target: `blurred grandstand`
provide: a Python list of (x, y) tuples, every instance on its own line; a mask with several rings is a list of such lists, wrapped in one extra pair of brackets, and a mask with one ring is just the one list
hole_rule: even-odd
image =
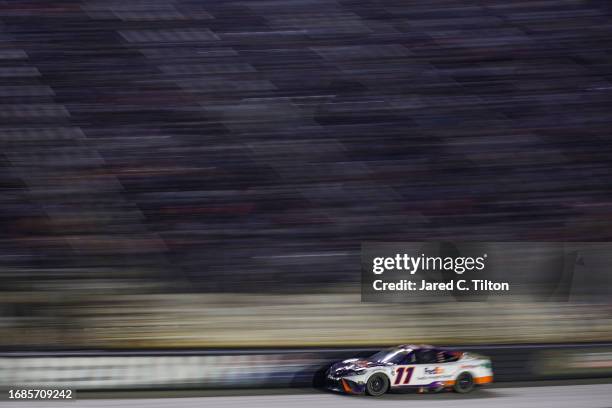
[(405, 341), (452, 342), (550, 342), (612, 340), (610, 302), (527, 303), (523, 301), (388, 305), (359, 303), (359, 248), (362, 241), (480, 240), (485, 241), (609, 241), (612, 237), (612, 142), (612, 15), (607, 1), (572, 0), (510, 1), (305, 0), (289, 1), (154, 0), (132, 1), (17, 0), (0, 3), (0, 285), (0, 345), (4, 347), (173, 347), (377, 344)]

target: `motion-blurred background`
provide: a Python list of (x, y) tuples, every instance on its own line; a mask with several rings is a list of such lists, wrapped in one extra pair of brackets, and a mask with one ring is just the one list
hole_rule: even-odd
[(517, 299), (396, 305), (360, 303), (359, 250), (363, 241), (479, 240), (484, 241), (606, 241), (612, 239), (612, 126), (612, 9), (606, 0), (477, 1), (345, 0), (205, 0), (69, 1), (13, 0), (0, 3), (0, 347), (11, 349), (305, 346), (382, 345), (403, 342), (462, 344), (612, 341), (612, 302), (603, 298), (539, 302)]

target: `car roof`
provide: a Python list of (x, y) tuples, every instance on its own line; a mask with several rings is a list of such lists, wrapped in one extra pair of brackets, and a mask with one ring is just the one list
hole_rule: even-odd
[(432, 349), (435, 347), (432, 345), (427, 345), (423, 344), (419, 345), (411, 344), (405, 344), (397, 346), (397, 348), (405, 350), (413, 350), (428, 349)]

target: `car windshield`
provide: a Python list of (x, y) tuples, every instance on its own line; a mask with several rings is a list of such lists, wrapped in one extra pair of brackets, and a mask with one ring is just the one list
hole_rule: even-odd
[(406, 355), (407, 351), (402, 349), (394, 348), (389, 348), (376, 353), (369, 358), (370, 361), (380, 362), (384, 363), (395, 362), (400, 360)]

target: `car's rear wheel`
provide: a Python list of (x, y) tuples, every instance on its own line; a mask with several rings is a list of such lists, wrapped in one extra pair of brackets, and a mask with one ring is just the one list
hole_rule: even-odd
[(467, 393), (473, 390), (475, 386), (474, 377), (468, 372), (464, 372), (459, 374), (455, 381), (453, 389), (458, 393)]
[(380, 396), (384, 394), (388, 390), (389, 386), (389, 381), (386, 375), (382, 374), (373, 374), (368, 380), (366, 384), (366, 391), (368, 395), (375, 396)]

